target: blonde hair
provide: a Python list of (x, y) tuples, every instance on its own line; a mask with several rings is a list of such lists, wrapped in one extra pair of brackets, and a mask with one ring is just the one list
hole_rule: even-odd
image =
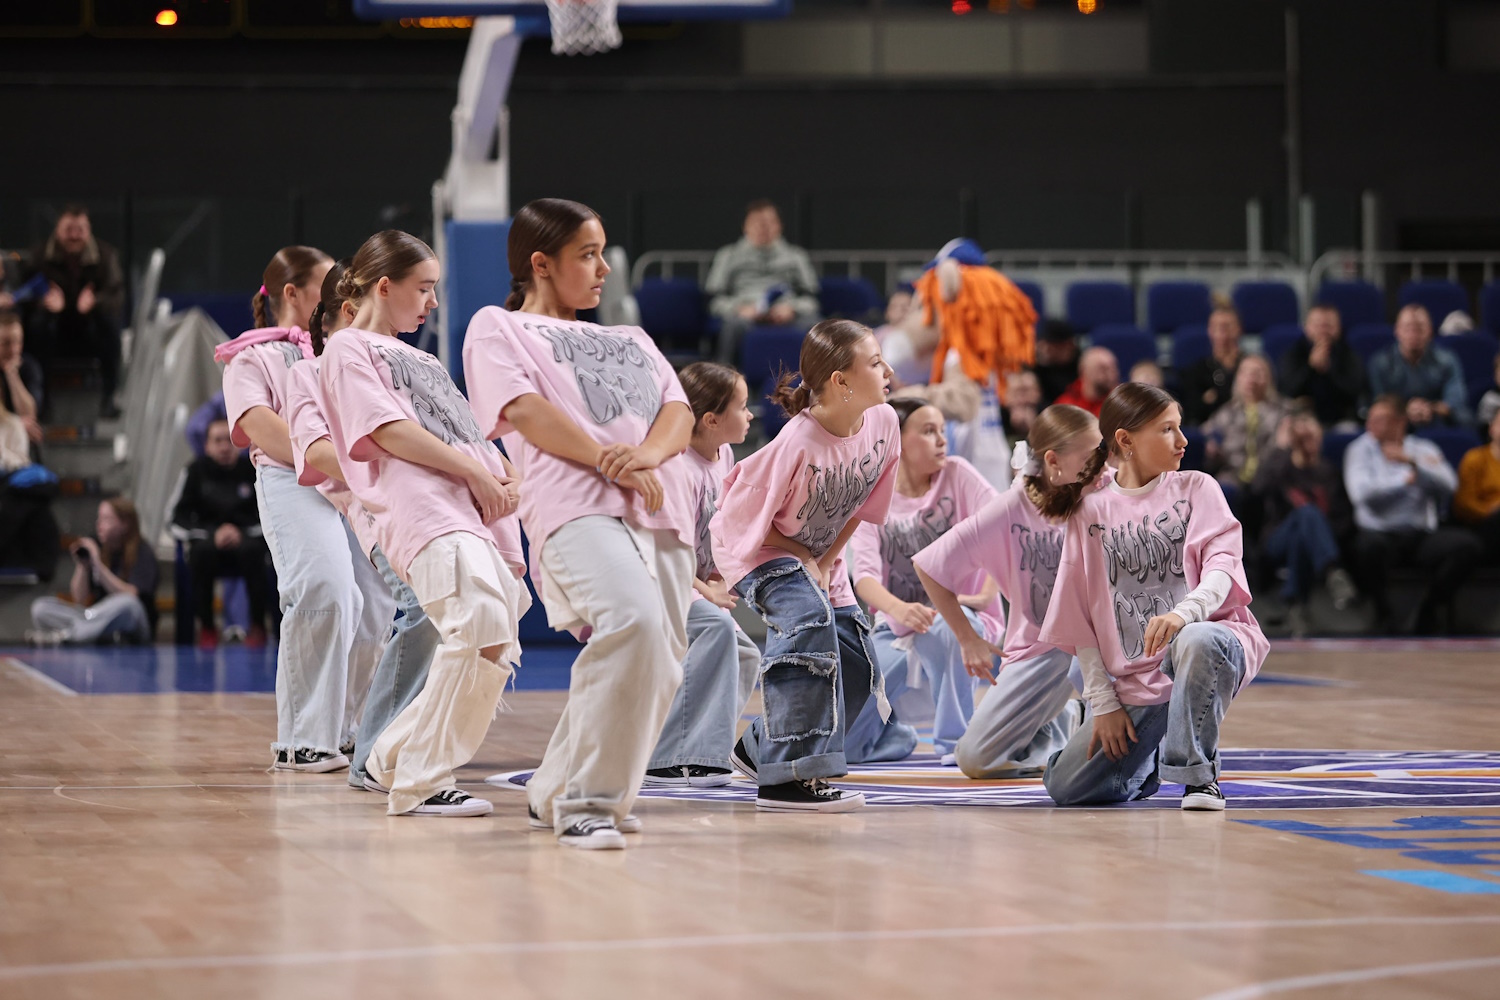
[(1038, 508), (1048, 518), (1061, 519), (1071, 516), (1081, 502), (1085, 489), (1093, 483), (1102, 472), (1109, 454), (1118, 452), (1115, 436), (1118, 430), (1136, 431), (1155, 419), (1169, 407), (1181, 406), (1177, 400), (1163, 389), (1137, 382), (1127, 382), (1115, 387), (1102, 404), (1099, 419), (1101, 442), (1095, 453), (1090, 456), (1076, 483), (1056, 487), (1047, 496), (1046, 506)]
[[(1037, 415), (1027, 436), (1027, 444), (1036, 462), (1043, 466), (1047, 451), (1062, 451), (1080, 435), (1086, 433), (1097, 424), (1093, 415), (1079, 407), (1067, 404), (1054, 404), (1044, 409)], [(1071, 512), (1071, 508), (1063, 509), (1068, 487), (1076, 484), (1055, 485), (1049, 482), (1044, 472), (1040, 471), (1036, 474), (1023, 477), (1023, 488), (1028, 499), (1044, 516), (1058, 518)]]

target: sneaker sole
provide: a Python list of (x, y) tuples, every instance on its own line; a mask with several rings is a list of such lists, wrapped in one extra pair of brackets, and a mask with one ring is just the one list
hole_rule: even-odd
[[(617, 831), (622, 834), (637, 834), (642, 831), (643, 825), (639, 818), (632, 814), (616, 824)], [(528, 825), (533, 830), (550, 832), (554, 830), (553, 826), (539, 819), (528, 817)]]
[(311, 764), (300, 765), (277, 762), (273, 763), (273, 770), (309, 773), (327, 773), (347, 769), (350, 765), (348, 758), (340, 754), (327, 760)]
[(799, 803), (757, 798), (756, 809), (767, 811), (780, 811), (834, 813), (845, 813), (860, 810), (866, 803), (862, 793), (846, 793), (838, 801), (826, 803)]
[(753, 779), (757, 778), (757, 768), (739, 754), (738, 749), (739, 744), (737, 743), (735, 748), (730, 755), (730, 761), (733, 766), (749, 777)]
[(1224, 811), (1226, 807), (1226, 801), (1222, 798), (1199, 794), (1184, 796), (1181, 807), (1183, 811)]
[(612, 835), (608, 833), (594, 834), (578, 837), (558, 836), (558, 843), (563, 846), (579, 850), (620, 850), (625, 849), (627, 845), (624, 836), (616, 829)]
[(367, 775), (363, 780), (363, 788), (367, 791), (380, 794), (389, 795), (390, 789)]
[(647, 775), (642, 779), (642, 788), (685, 788), (692, 784), (691, 779), (681, 776), (669, 778)]
[(452, 817), (459, 818), (485, 816), (493, 812), (493, 804), (486, 800), (471, 800), (471, 802), (458, 806), (434, 806), (420, 805), (409, 811), (399, 815), (410, 816)]

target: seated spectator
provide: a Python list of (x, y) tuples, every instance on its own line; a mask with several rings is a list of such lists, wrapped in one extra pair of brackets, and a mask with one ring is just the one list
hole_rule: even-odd
[(29, 272), (46, 276), (49, 289), (31, 309), (27, 325), (28, 343), (44, 367), (54, 358), (97, 359), (102, 379), (100, 416), (106, 420), (120, 416), (114, 401), (121, 359), (120, 326), (125, 294), (123, 276), (115, 250), (93, 236), (86, 207), (71, 203), (63, 208), (51, 238), (32, 253)]
[(108, 641), (147, 643), (152, 640), (158, 569), (154, 552), (140, 535), (139, 519), (134, 503), (122, 497), (102, 501), (96, 516), (96, 538), (82, 537), (71, 549), (76, 564), (70, 584), (71, 602), (52, 597), (38, 598), (31, 607), (34, 630), (28, 637), (37, 644), (89, 644)]
[(1393, 395), (1406, 399), (1406, 419), (1411, 425), (1422, 426), (1435, 421), (1452, 424), (1470, 423), (1472, 419), (1467, 400), (1467, 391), (1459, 358), (1447, 349), (1433, 344), (1433, 327), (1427, 311), (1422, 305), (1412, 304), (1401, 309), (1395, 324), (1396, 344), (1378, 353), (1370, 360), (1368, 374), (1370, 389), (1375, 395)]
[(1093, 346), (1084, 351), (1078, 363), (1079, 376), (1054, 402), (1058, 404), (1075, 405), (1098, 417), (1104, 398), (1120, 383), (1118, 363), (1114, 355), (1107, 347)]
[(40, 580), (48, 580), (53, 576), (60, 552), (59, 529), (51, 511), (51, 503), (59, 490), (56, 476), (34, 462), (35, 445), (28, 435), (28, 424), (20, 417), (0, 404), (0, 568), (30, 573)]
[(1275, 392), (1270, 363), (1263, 355), (1246, 355), (1238, 365), (1229, 403), (1219, 409), (1202, 427), (1207, 437), (1205, 457), (1209, 471), (1231, 490), (1242, 490), (1256, 478), (1260, 458), (1270, 452), (1286, 409)]
[(1308, 311), (1304, 323), (1305, 337), (1295, 342), (1283, 356), (1280, 367), (1279, 382), (1281, 393), (1289, 400), (1307, 399), (1318, 418), (1325, 426), (1352, 425), (1357, 421), (1360, 402), (1367, 388), (1363, 362), (1342, 336), (1340, 316), (1336, 309), (1327, 305), (1316, 305)]
[(1279, 595), (1290, 613), (1292, 634), (1299, 636), (1307, 632), (1306, 604), (1314, 587), (1320, 583), (1326, 586), (1337, 608), (1346, 609), (1358, 594), (1352, 578), (1342, 563), (1342, 552), (1354, 529), (1352, 511), (1338, 470), (1322, 457), (1323, 430), (1316, 414), (1310, 407), (1294, 408), (1279, 424), (1275, 445), (1259, 464), (1249, 492), (1262, 504), (1263, 572), (1287, 571)]
[(1002, 425), (1009, 440), (1025, 439), (1042, 406), (1042, 393), (1040, 383), (1035, 372), (1028, 370), (1008, 374), (1006, 385), (1006, 403), (1002, 410)]
[(226, 574), (243, 578), (251, 617), (245, 645), (258, 648), (265, 645), (266, 577), (268, 550), (261, 531), (255, 492), (255, 468), (247, 454), (235, 447), (226, 419), (211, 421), (206, 434), (204, 455), (189, 464), (182, 492), (173, 514), (173, 523), (189, 533), (188, 561), (194, 587), (193, 606), (199, 625), (199, 647), (214, 649), (218, 636), (213, 611), (215, 579)]
[(1183, 426), (1201, 426), (1229, 400), (1242, 354), (1240, 346), (1242, 329), (1238, 313), (1230, 306), (1221, 304), (1214, 308), (1208, 320), (1207, 331), (1211, 347), (1210, 355), (1186, 367), (1180, 374), (1181, 391), (1179, 397), (1183, 406)]
[(1485, 544), (1486, 558), (1490, 561), (1500, 560), (1500, 407), (1491, 415), (1488, 444), (1469, 450), (1461, 461), (1458, 471), (1458, 486), (1453, 501), (1454, 519), (1477, 530)]
[(209, 427), (213, 422), (227, 420), (227, 410), (222, 390), (216, 393), (196, 409), (190, 417), (184, 430), (189, 446), (195, 457), (204, 455)]
[(807, 252), (784, 241), (779, 211), (771, 201), (762, 199), (747, 206), (742, 239), (718, 250), (711, 266), (704, 290), (711, 296), (710, 311), (723, 322), (718, 355), (724, 363), (732, 363), (745, 330), (756, 324), (812, 324), (819, 319), (819, 281)]
[(23, 350), (24, 332), (20, 316), (12, 310), (0, 308), (0, 408), (22, 420), (28, 442), (32, 462), (40, 461), (40, 446), (43, 436), (40, 414), (43, 399), (43, 372), (39, 363)]
[(1491, 428), (1495, 414), (1500, 413), (1500, 353), (1494, 360), (1493, 376), (1495, 384), (1483, 394), (1478, 404), (1477, 411), (1478, 425), (1482, 428)]
[(1079, 376), (1079, 351), (1077, 341), (1071, 328), (1062, 320), (1048, 319), (1040, 322), (1036, 344), (1036, 362), (1034, 368), (1041, 387), (1043, 409), (1053, 403)]
[(1394, 628), (1395, 619), (1387, 590), (1388, 571), (1397, 566), (1421, 567), (1428, 585), (1417, 607), (1416, 632), (1426, 635), (1438, 631), (1440, 614), (1451, 616), (1453, 596), (1482, 556), (1482, 544), (1474, 533), (1460, 527), (1440, 526), (1439, 516), (1456, 489), (1457, 477), (1436, 444), (1407, 434), (1406, 406), (1400, 396), (1378, 396), (1367, 413), (1366, 432), (1349, 445), (1344, 458), (1344, 482), (1354, 508), (1357, 531), (1355, 544), (1362, 588), (1373, 601), (1379, 628)]
[(1127, 381), (1149, 385), (1164, 389), (1165, 385), (1164, 373), (1160, 366), (1154, 361), (1148, 359), (1139, 361), (1131, 368)]

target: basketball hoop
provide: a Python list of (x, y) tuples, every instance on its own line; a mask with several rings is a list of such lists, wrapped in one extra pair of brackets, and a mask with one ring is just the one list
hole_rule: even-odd
[(617, 20), (617, 0), (546, 0), (551, 27), (552, 53), (559, 55), (590, 55), (605, 52), (618, 47), (623, 43)]

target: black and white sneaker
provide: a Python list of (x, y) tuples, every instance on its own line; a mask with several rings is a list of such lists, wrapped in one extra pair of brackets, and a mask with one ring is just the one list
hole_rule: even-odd
[[(641, 832), (643, 825), (639, 818), (632, 814), (627, 814), (623, 820), (616, 824), (616, 829), (625, 834), (635, 834)], [(553, 826), (539, 818), (534, 809), (528, 807), (528, 819), (531, 829), (536, 830), (553, 831)]]
[(560, 845), (585, 850), (600, 850), (623, 849), (627, 846), (624, 836), (611, 820), (595, 817), (586, 817), (573, 823), (557, 838)]
[(850, 812), (861, 808), (866, 804), (862, 793), (846, 791), (832, 786), (822, 779), (798, 780), (759, 788), (756, 804), (758, 809), (778, 811), (808, 811), (830, 813)]
[(1184, 810), (1205, 811), (1223, 811), (1226, 807), (1226, 801), (1216, 781), (1203, 785), (1192, 785), (1186, 786), (1180, 807)]
[(366, 791), (389, 795), (391, 790), (371, 776), (366, 774), (363, 779), (363, 786)]
[(347, 769), (350, 765), (349, 759), (343, 753), (332, 753), (299, 748), (294, 751), (282, 749), (276, 752), (272, 769), (313, 773), (324, 773)]
[(730, 755), (730, 760), (733, 765), (753, 780), (757, 777), (757, 767), (755, 763), (742, 736), (736, 743)]
[(697, 765), (680, 766), (651, 769), (647, 771), (643, 780), (643, 787), (721, 787), (729, 784), (732, 772), (728, 769)]
[(416, 807), (402, 815), (461, 817), (486, 816), (493, 811), (493, 805), (490, 801), (474, 797), (456, 788), (442, 790), (428, 798)]

